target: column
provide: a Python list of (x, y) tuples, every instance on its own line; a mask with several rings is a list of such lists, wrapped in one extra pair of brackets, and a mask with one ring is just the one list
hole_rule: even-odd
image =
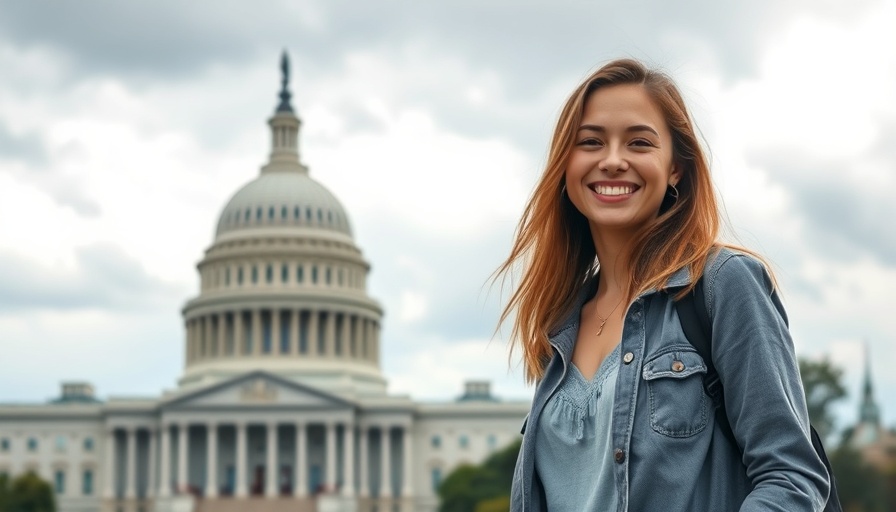
[(381, 470), (380, 489), (379, 494), (380, 498), (386, 498), (391, 497), (392, 493), (391, 470), (391, 444), (390, 427), (386, 426), (380, 427), (381, 439)]
[(226, 314), (222, 313), (217, 313), (217, 349), (216, 354), (218, 358), (224, 355), (226, 343), (225, 339), (226, 327)]
[(236, 456), (236, 483), (235, 496), (239, 498), (247, 496), (246, 468), (247, 464), (247, 425), (241, 422), (236, 424), (236, 435), (237, 439)]
[(359, 337), (361, 356), (363, 359), (368, 360), (370, 357), (370, 353), (368, 341), (368, 320), (365, 318), (359, 317), (360, 324), (359, 333)]
[(307, 453), (305, 425), (297, 422), (295, 426), (296, 430), (296, 462), (294, 470), (295, 476), (295, 482), (294, 495), (297, 497), (305, 497), (307, 488), (307, 485), (305, 473), (307, 468)]
[(234, 319), (234, 356), (239, 356), (244, 354), (245, 336), (243, 325), (243, 317), (242, 310), (238, 310), (233, 311)]
[(368, 456), (369, 451), (368, 444), (369, 431), (366, 426), (362, 424), (359, 428), (360, 444), (359, 442), (360, 486), (360, 496), (365, 498), (369, 496), (369, 482), (368, 471), (369, 467)]
[(344, 443), (343, 480), (343, 487), (342, 492), (343, 496), (350, 497), (355, 496), (354, 472), (355, 474), (354, 457), (354, 427), (353, 422), (349, 422), (344, 425), (344, 435), (343, 439)]
[(261, 327), (261, 310), (258, 308), (252, 310), (252, 332), (253, 354), (257, 356), (261, 354), (262, 344)]
[(185, 360), (186, 364), (191, 364), (193, 357), (193, 335), (192, 321), (188, 319), (185, 322), (186, 339), (185, 346)]
[(266, 453), (265, 488), (265, 493), (266, 497), (274, 497), (278, 495), (277, 482), (278, 484), (277, 459), (278, 446), (277, 429), (277, 424), (271, 421), (267, 426)]
[(291, 352), (294, 356), (298, 356), (300, 352), (299, 341), (299, 327), (300, 317), (298, 308), (291, 311), (290, 336), (289, 343)]
[(402, 477), (403, 481), (402, 492), (402, 496), (406, 498), (413, 496), (413, 483), (412, 478), (413, 474), (412, 467), (413, 462), (412, 451), (412, 435), (410, 426), (405, 426), (403, 430), (403, 460)]
[(371, 356), (374, 363), (379, 363), (379, 326), (376, 321), (371, 321), (371, 347), (372, 352)]
[(159, 489), (158, 493), (160, 497), (168, 497), (170, 493), (171, 480), (170, 475), (170, 425), (164, 423), (161, 429), (160, 452), (160, 468)]
[(271, 319), (271, 355), (280, 353), (281, 345), (281, 325), (280, 319), (281, 313), (279, 309), (275, 308), (270, 311)]
[(333, 310), (327, 313), (327, 319), (325, 331), (325, 338), (326, 356), (335, 357), (335, 336), (336, 324), (335, 320), (336, 314)]
[(218, 491), (217, 479), (218, 473), (218, 464), (217, 460), (218, 448), (217, 434), (218, 426), (216, 423), (212, 422), (206, 425), (207, 433), (207, 454), (206, 471), (205, 496), (209, 498), (217, 497)]
[(125, 499), (134, 499), (136, 496), (136, 441), (137, 433), (135, 427), (131, 427), (126, 430), (127, 449), (126, 458), (126, 476)]
[(209, 325), (208, 317), (204, 315), (197, 320), (199, 337), (197, 345), (197, 359), (201, 360), (206, 358), (209, 353), (209, 345), (208, 341)]
[(342, 352), (342, 357), (347, 358), (351, 356), (350, 337), (350, 316), (346, 313), (341, 314), (341, 325), (340, 334), (338, 342), (341, 346)]
[(181, 423), (178, 427), (178, 465), (177, 484), (176, 489), (178, 494), (186, 492), (188, 486), (187, 463), (188, 426), (186, 423)]
[(105, 463), (105, 476), (104, 474), (105, 485), (104, 498), (111, 499), (115, 497), (114, 478), (117, 472), (115, 468), (115, 460), (116, 442), (114, 428), (110, 427), (107, 432), (105, 443), (106, 458)]
[(147, 475), (146, 496), (152, 498), (156, 493), (156, 478), (155, 480), (157, 469), (157, 435), (158, 429), (154, 426), (149, 429), (148, 436), (148, 460)]
[(336, 460), (336, 425), (333, 421), (326, 424), (326, 441), (325, 480), (325, 488), (328, 490), (335, 490), (337, 461)]
[(308, 342), (309, 346), (309, 355), (318, 356), (320, 355), (318, 349), (319, 312), (312, 309), (309, 313)]
[(356, 315), (352, 315), (349, 322), (350, 328), (349, 339), (351, 355), (352, 359), (358, 359), (360, 354), (360, 344), (358, 341), (358, 333), (359, 317)]

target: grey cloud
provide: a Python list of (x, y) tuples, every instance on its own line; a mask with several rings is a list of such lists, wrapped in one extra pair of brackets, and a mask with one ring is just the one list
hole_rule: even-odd
[(80, 249), (76, 256), (76, 268), (71, 271), (55, 268), (48, 268), (34, 261), (12, 254), (0, 254), (0, 315), (29, 310), (80, 310), (95, 309), (128, 310), (155, 304), (167, 303), (185, 297), (186, 293), (147, 274), (140, 264), (116, 247), (104, 244), (98, 244)]
[(41, 139), (37, 135), (32, 133), (21, 135), (12, 133), (4, 123), (0, 123), (0, 160), (4, 159), (11, 160), (23, 160), (31, 163), (42, 164), (47, 161), (47, 154)]
[(842, 177), (850, 175), (850, 168), (858, 163), (845, 161), (834, 162), (828, 161), (822, 162), (805, 155), (796, 155), (782, 150), (754, 153), (750, 158), (751, 162), (765, 168), (772, 179), (784, 185), (791, 193), (799, 216), (805, 221), (809, 231), (809, 239), (815, 250), (834, 260), (852, 261), (866, 254), (871, 254), (886, 265), (896, 265), (896, 231), (887, 227), (896, 217), (896, 203), (892, 202), (889, 190), (876, 190), (871, 187), (863, 187), (859, 189), (844, 185)]

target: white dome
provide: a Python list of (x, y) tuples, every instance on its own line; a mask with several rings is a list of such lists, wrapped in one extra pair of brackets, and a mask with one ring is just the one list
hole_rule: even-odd
[(225, 233), (262, 227), (287, 227), (291, 226), (329, 230), (352, 236), (350, 222), (343, 206), (330, 191), (304, 173), (292, 172), (271, 172), (263, 174), (237, 191), (224, 208), (217, 225), (216, 238)]

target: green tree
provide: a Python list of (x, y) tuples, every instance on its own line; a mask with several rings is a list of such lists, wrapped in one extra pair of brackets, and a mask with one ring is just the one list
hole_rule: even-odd
[(0, 512), (4, 512), (9, 510), (9, 478), (5, 473), (0, 475)]
[(833, 414), (830, 408), (831, 404), (846, 397), (847, 393), (842, 383), (843, 370), (833, 364), (826, 358), (819, 361), (813, 361), (800, 358), (799, 363), (799, 368), (806, 397), (809, 416), (810, 421), (824, 440), (834, 431), (835, 421)]
[(834, 474), (836, 478), (838, 491), (841, 503), (847, 512), (883, 512), (893, 510), (886, 505), (887, 493), (887, 483), (883, 474), (874, 467), (862, 461), (861, 454), (844, 442), (832, 453), (830, 458)]
[(7, 497), (7, 511), (12, 512), (56, 512), (55, 495), (49, 483), (42, 479), (32, 470), (12, 480)]
[(491, 455), (482, 465), (461, 465), (448, 475), (439, 487), (438, 492), (441, 500), (439, 512), (488, 512), (501, 509), (501, 501), (508, 503), (516, 459), (521, 445), (521, 440)]

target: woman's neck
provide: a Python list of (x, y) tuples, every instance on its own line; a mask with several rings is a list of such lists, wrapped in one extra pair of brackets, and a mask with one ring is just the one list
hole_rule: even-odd
[(630, 280), (626, 250), (631, 238), (628, 234), (624, 234), (607, 230), (600, 230), (592, 229), (592, 236), (600, 267), (600, 279), (597, 294), (599, 296), (607, 295), (614, 298), (619, 297), (628, 289)]

